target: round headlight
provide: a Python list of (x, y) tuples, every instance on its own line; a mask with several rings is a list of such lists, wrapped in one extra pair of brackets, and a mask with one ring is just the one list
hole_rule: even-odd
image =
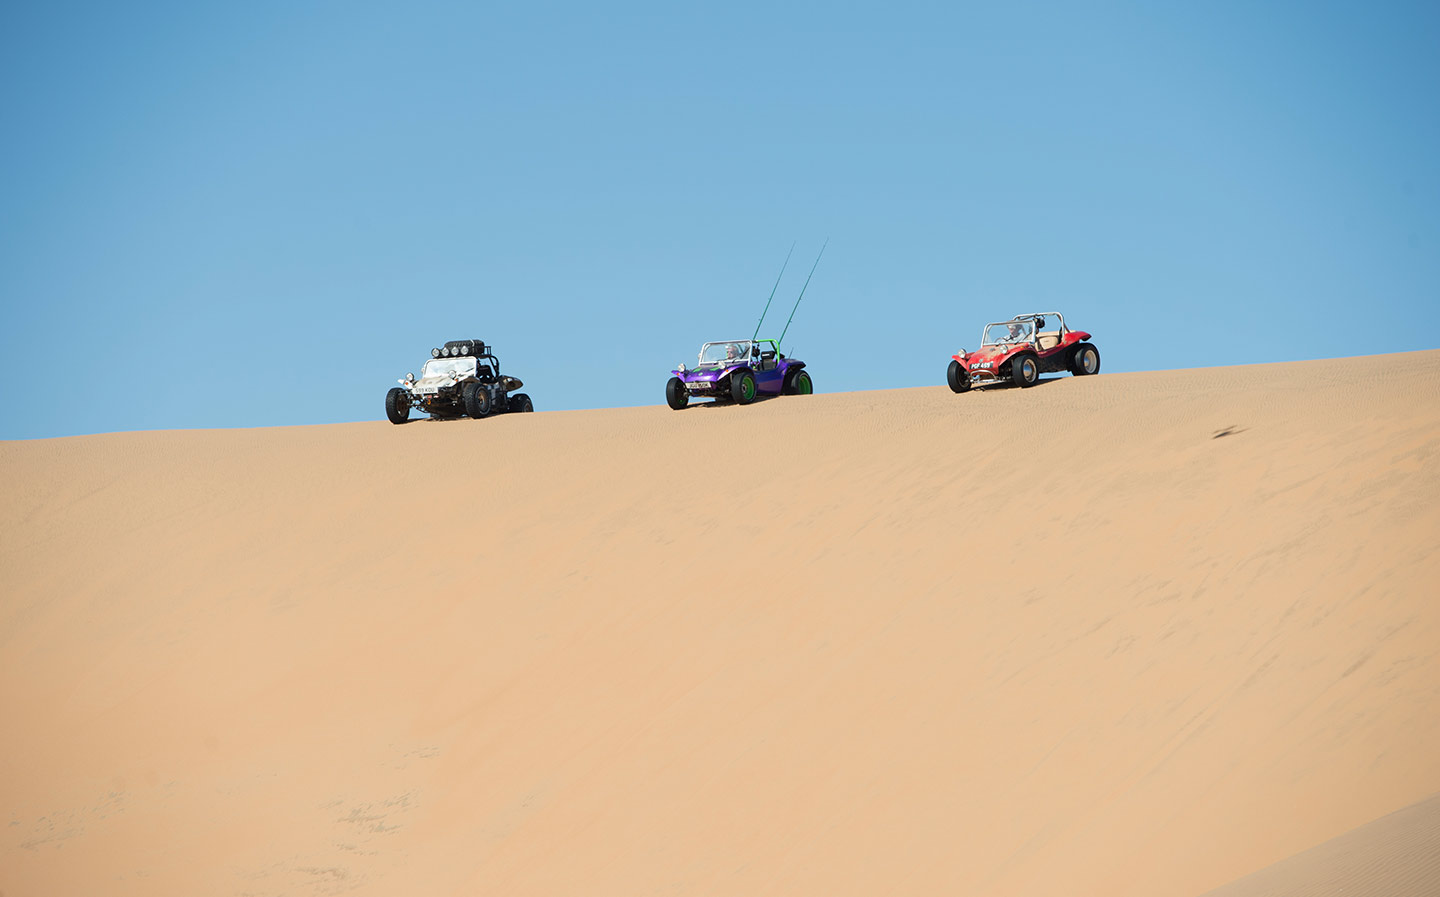
[(446, 352), (447, 356), (453, 357), (458, 354), (456, 347), (450, 346), (452, 347), (447, 347)]
[(441, 354), (441, 350), (438, 348), (432, 348), (432, 358), (438, 358)]

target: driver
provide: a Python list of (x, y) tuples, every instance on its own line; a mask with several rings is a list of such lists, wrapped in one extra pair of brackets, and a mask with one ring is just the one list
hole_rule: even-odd
[(1010, 322), (1008, 325), (1008, 334), (1002, 341), (1009, 343), (1024, 342), (1027, 338), (1024, 324), (1020, 322)]
[(737, 360), (740, 356), (740, 351), (737, 344), (732, 343), (726, 345), (726, 360)]

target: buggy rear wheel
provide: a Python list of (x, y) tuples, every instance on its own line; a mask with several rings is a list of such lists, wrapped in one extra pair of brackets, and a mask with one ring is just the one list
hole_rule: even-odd
[(533, 402), (527, 394), (521, 393), (517, 393), (509, 397), (508, 404), (509, 410), (513, 412), (526, 413), (534, 411)]
[(1011, 373), (1014, 383), (1023, 388), (1031, 387), (1038, 381), (1039, 369), (1038, 359), (1035, 355), (1026, 353), (1015, 357), (1011, 363)]
[(681, 410), (687, 407), (689, 396), (688, 391), (683, 381), (678, 377), (671, 377), (667, 383), (665, 391), (667, 404), (673, 410)]
[(492, 409), (492, 403), (489, 391), (481, 384), (477, 382), (469, 382), (463, 387), (462, 394), (466, 414), (473, 419), (479, 419), (488, 416)]
[(802, 369), (796, 369), (786, 375), (782, 390), (782, 395), (807, 395), (813, 393), (813, 382), (807, 372)]
[(947, 371), (947, 382), (953, 392), (958, 393), (968, 391), (970, 387), (968, 373), (958, 360), (952, 360)]
[(405, 390), (399, 387), (390, 388), (386, 396), (385, 405), (387, 417), (392, 424), (402, 424), (408, 421), (410, 408), (409, 398)]
[(731, 375), (731, 392), (733, 400), (738, 404), (745, 405), (753, 402), (757, 394), (757, 387), (755, 378), (753, 373), (747, 370), (742, 370)]
[(1098, 373), (1100, 369), (1100, 356), (1096, 347), (1088, 343), (1081, 343), (1075, 349), (1071, 358), (1071, 371), (1076, 376), (1090, 375)]

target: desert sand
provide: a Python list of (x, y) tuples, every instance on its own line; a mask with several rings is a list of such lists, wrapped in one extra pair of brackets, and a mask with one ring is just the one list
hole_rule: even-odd
[[(1440, 351), (1371, 358), (1053, 379), (1034, 387), (954, 396), (944, 386), (776, 399), (748, 407), (544, 412), (471, 421), (133, 433), (0, 444), (0, 891), (5, 895), (648, 895), (1198, 895), (1261, 874), (1340, 876), (1324, 863), (1382, 861), (1397, 868), (1433, 840), (1440, 751)], [(1414, 864), (1423, 893), (1440, 891), (1435, 865)]]
[(1440, 882), (1440, 795), (1388, 815), (1210, 893), (1206, 897), (1328, 897), (1332, 895), (1351, 897), (1433, 897)]

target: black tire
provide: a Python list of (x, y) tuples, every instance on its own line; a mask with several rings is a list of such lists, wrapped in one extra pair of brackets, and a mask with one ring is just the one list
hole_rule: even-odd
[(1090, 343), (1080, 343), (1071, 355), (1071, 372), (1076, 376), (1094, 375), (1100, 371), (1100, 356), (1097, 348)]
[(732, 374), (730, 380), (731, 397), (737, 404), (744, 405), (750, 404), (756, 398), (758, 391), (754, 374), (748, 370), (741, 370)]
[(963, 365), (957, 360), (952, 360), (947, 371), (947, 382), (952, 391), (956, 393), (961, 393), (970, 390), (970, 384), (968, 373)]
[(783, 392), (788, 395), (808, 395), (813, 394), (813, 380), (807, 370), (801, 369), (793, 372), (787, 379), (787, 384)]
[(533, 402), (527, 394), (522, 393), (518, 393), (509, 397), (508, 404), (510, 412), (528, 413), (534, 411)]
[(665, 391), (667, 403), (672, 410), (682, 410), (688, 406), (689, 393), (683, 381), (678, 377), (672, 377), (667, 383)]
[(464, 385), (462, 395), (466, 414), (473, 419), (480, 419), (486, 417), (491, 412), (492, 404), (490, 393), (481, 383), (471, 382)]
[(1023, 388), (1028, 388), (1038, 382), (1039, 374), (1039, 364), (1037, 356), (1028, 353), (1016, 356), (1011, 362), (1011, 375), (1015, 384)]
[(386, 415), (390, 422), (397, 425), (407, 422), (409, 418), (410, 404), (409, 398), (404, 388), (396, 387), (390, 389), (386, 396), (385, 405)]

